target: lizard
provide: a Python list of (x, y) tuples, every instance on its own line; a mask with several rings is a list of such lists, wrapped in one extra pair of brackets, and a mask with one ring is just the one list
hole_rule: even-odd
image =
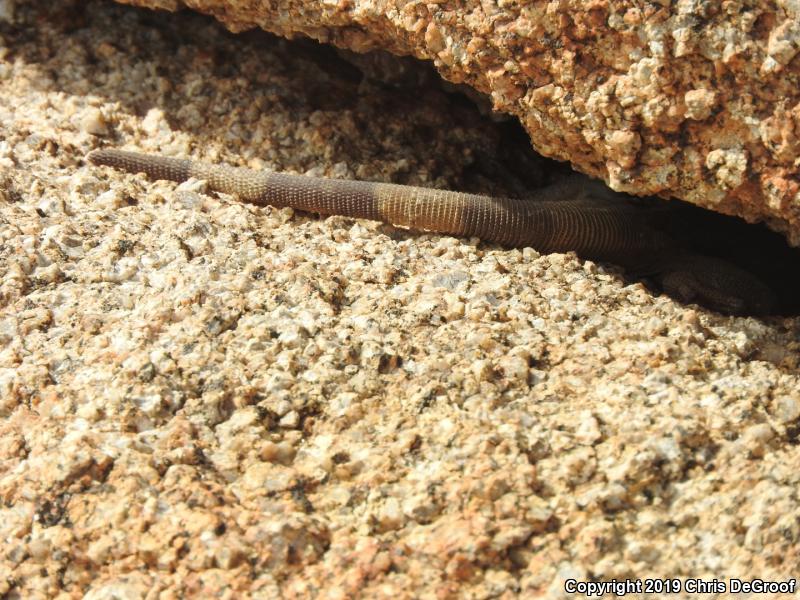
[(292, 208), (308, 212), (380, 221), (393, 226), (463, 237), (475, 237), (507, 247), (531, 247), (542, 253), (573, 251), (582, 258), (619, 265), (633, 276), (654, 278), (667, 294), (685, 303), (694, 302), (726, 314), (769, 314), (775, 307), (775, 298), (771, 289), (754, 275), (725, 260), (693, 253), (657, 227), (658, 211), (634, 204), (633, 199), (581, 174), (576, 174), (537, 191), (535, 199), (507, 198), (397, 184), (315, 177), (205, 163), (198, 161), (112, 149), (98, 149), (87, 154), (89, 162), (131, 173), (144, 173), (152, 179), (182, 182), (192, 178), (206, 181), (210, 190), (230, 195), (248, 203)]

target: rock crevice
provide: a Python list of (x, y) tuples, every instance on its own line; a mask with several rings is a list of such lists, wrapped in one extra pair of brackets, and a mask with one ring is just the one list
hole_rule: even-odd
[(797, 167), (800, 123), (800, 23), (800, 4), (793, 0), (660, 1), (643, 4), (629, 0), (557, 0), (529, 3), (506, 0), (471, 0), (455, 3), (441, 1), (357, 0), (256, 2), (248, 0), (123, 0), (128, 3), (171, 10), (186, 7), (214, 16), (234, 32), (256, 27), (287, 37), (303, 35), (358, 52), (379, 49), (432, 61), (445, 80), (467, 84), (489, 95), (496, 110), (515, 115), (525, 127), (536, 150), (546, 156), (571, 162), (577, 170), (604, 179), (613, 189), (641, 195), (674, 196), (716, 211), (764, 222), (787, 235), (792, 245), (800, 245), (800, 186)]

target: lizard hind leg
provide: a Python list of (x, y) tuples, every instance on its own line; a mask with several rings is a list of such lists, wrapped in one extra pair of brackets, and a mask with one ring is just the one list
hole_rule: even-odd
[(721, 259), (706, 256), (686, 254), (673, 261), (660, 272), (659, 281), (665, 293), (685, 303), (694, 302), (722, 313), (737, 315), (762, 315), (771, 314), (776, 308), (776, 298), (774, 292), (756, 276), (733, 264)]

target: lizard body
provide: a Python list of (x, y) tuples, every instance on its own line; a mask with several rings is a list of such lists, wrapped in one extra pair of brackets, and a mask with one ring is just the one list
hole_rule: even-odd
[(471, 236), (510, 247), (531, 247), (543, 253), (574, 251), (585, 258), (618, 264), (633, 274), (656, 277), (667, 292), (686, 302), (694, 301), (726, 313), (767, 313), (772, 309), (773, 299), (771, 290), (751, 274), (723, 260), (688, 253), (667, 235), (651, 225), (655, 213), (625, 201), (623, 196), (579, 174), (538, 191), (536, 200), (503, 198), (403, 185), (312, 177), (246, 169), (110, 149), (92, 151), (88, 156), (90, 162), (134, 173), (142, 172), (153, 178), (181, 182), (193, 178), (206, 180), (212, 190), (233, 195), (243, 201), (279, 207), (287, 206), (304, 211), (381, 221), (396, 226), (458, 236)]

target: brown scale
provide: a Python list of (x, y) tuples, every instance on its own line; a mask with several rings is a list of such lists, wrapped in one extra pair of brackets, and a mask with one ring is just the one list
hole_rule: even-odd
[(576, 176), (538, 191), (535, 200), (502, 198), (402, 185), (310, 177), (206, 164), (193, 161), (107, 149), (91, 152), (87, 158), (94, 164), (109, 166), (132, 173), (143, 172), (152, 178), (183, 182), (191, 177), (206, 180), (211, 189), (259, 205), (286, 206), (309, 212), (374, 220), (412, 229), (481, 239), (510, 247), (531, 247), (543, 253), (575, 251), (580, 257), (619, 264), (633, 274), (656, 277), (666, 292), (686, 302), (694, 301), (726, 313), (769, 313), (774, 301), (771, 290), (751, 274), (722, 260), (699, 256), (687, 252), (667, 236), (651, 226), (653, 213), (627, 203), (623, 194), (617, 194), (582, 176)]

